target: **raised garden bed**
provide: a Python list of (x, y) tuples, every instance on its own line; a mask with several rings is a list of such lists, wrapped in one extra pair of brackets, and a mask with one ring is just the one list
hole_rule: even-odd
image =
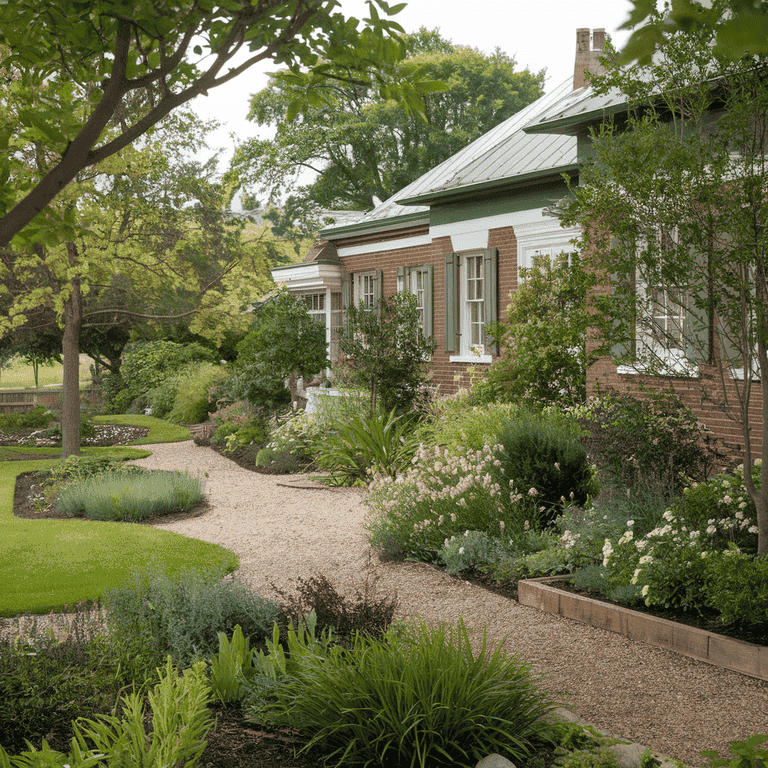
[(756, 645), (619, 606), (557, 588), (554, 583), (567, 580), (563, 575), (518, 581), (518, 603), (546, 612), (560, 615), (596, 627), (615, 632), (632, 639), (670, 650), (683, 655), (759, 679), (768, 681), (768, 646)]

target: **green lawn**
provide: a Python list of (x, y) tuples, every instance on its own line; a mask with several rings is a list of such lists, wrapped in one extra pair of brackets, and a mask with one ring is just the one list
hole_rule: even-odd
[[(0, 370), (0, 389), (34, 388), (35, 384), (32, 366), (27, 364), (21, 358), (17, 357), (12, 360), (10, 367)], [(61, 363), (50, 366), (40, 366), (38, 372), (39, 387), (61, 387), (63, 378)], [(80, 355), (80, 387), (89, 386), (91, 382), (90, 366), (93, 362), (87, 355)]]
[[(3, 461), (0, 455), (0, 616), (13, 616), (23, 612), (44, 613), (88, 599), (99, 599), (108, 587), (115, 586), (134, 571), (154, 562), (170, 573), (182, 567), (226, 567), (230, 572), (238, 566), (237, 556), (223, 547), (143, 525), (80, 520), (28, 520), (15, 518), (12, 513), (15, 481), (18, 474), (52, 465), (54, 458), (28, 461)], [(149, 426), (152, 432), (143, 442), (161, 442), (162, 435), (168, 435), (170, 440), (189, 439), (171, 425), (149, 416), (102, 417), (98, 420)], [(114, 453), (131, 458), (140, 458), (150, 454), (146, 450), (131, 448), (85, 448), (84, 455)], [(3, 450), (54, 456), (59, 449), (20, 448)]]

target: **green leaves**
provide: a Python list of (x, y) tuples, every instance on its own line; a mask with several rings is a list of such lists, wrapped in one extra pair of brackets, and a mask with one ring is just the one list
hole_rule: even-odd
[(711, 768), (765, 768), (768, 764), (768, 749), (758, 746), (768, 741), (768, 734), (755, 734), (743, 742), (735, 741), (730, 743), (731, 752), (735, 757), (731, 759), (720, 757), (718, 752), (711, 750), (701, 752), (702, 757), (709, 758)]
[(469, 766), (493, 751), (510, 755), (516, 762), (523, 762), (536, 748), (552, 741), (554, 731), (545, 718), (554, 708), (525, 664), (514, 657), (505, 657), (498, 648), (490, 652), (483, 638), (476, 655), (473, 651), (465, 625), (460, 621), (456, 627), (433, 629), (423, 624), (393, 626), (381, 641), (357, 635), (350, 650), (334, 647), (309, 654), (300, 648), (300, 665), (272, 690), (275, 702), (271, 710), (282, 713), (287, 724), (300, 724), (303, 731), (312, 737), (305, 750), (315, 745), (329, 753), (334, 765), (348, 762), (425, 768), (438, 762)]
[[(300, 198), (324, 208), (369, 209), (374, 195), (383, 201), (542, 94), (543, 75), (516, 71), (514, 60), (499, 51), (487, 56), (475, 50), (450, 44), (436, 32), (423, 30), (403, 38), (404, 43), (363, 31), (355, 41), (324, 58), (307, 71), (278, 71), (269, 87), (252, 97), (249, 119), (276, 128), (274, 140), (248, 142), (239, 149), (231, 171), (241, 184), (252, 185), (271, 198), (294, 190), (306, 177), (307, 169), (317, 175), (316, 181), (297, 190)], [(354, 71), (354, 61), (370, 61), (367, 71)]]
[(417, 443), (409, 433), (411, 425), (393, 412), (386, 414), (377, 414), (368, 417), (362, 416), (354, 417), (350, 420), (336, 422), (331, 433), (325, 434), (317, 446), (317, 457), (316, 462), (321, 469), (329, 471), (334, 482), (343, 485), (352, 485), (376, 475), (383, 475), (394, 477), (407, 466), (416, 451)]
[(622, 29), (635, 29), (621, 53), (618, 63), (627, 64), (636, 61), (644, 65), (650, 63), (653, 54), (664, 47), (679, 32), (713, 33), (716, 37), (715, 53), (734, 61), (742, 59), (745, 54), (762, 56), (768, 53), (768, 16), (762, 6), (752, 0), (734, 0), (730, 2), (701, 2), (697, 0), (672, 0), (664, 16), (659, 15), (655, 0), (634, 0), (630, 14)]
[(253, 662), (254, 649), (251, 649), (249, 639), (244, 637), (241, 626), (237, 624), (233, 630), (231, 643), (224, 632), (218, 632), (219, 644), (219, 653), (212, 656), (211, 665), (210, 684), (213, 694), (225, 705), (241, 701), (245, 693), (244, 685), (255, 673)]

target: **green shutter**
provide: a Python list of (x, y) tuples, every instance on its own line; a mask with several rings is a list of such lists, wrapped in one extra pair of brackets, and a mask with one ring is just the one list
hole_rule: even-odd
[(434, 264), (428, 264), (424, 269), (424, 335), (428, 338), (433, 337), (433, 282)]
[(349, 328), (349, 320), (347, 311), (351, 304), (351, 288), (352, 286), (349, 277), (345, 275), (342, 278), (341, 292), (342, 306), (342, 327), (345, 332), (348, 332)]
[[(483, 255), (483, 285), (484, 307), (485, 320), (486, 324), (495, 323), (498, 319), (498, 264), (497, 249), (486, 249)], [(486, 343), (487, 349), (492, 354), (499, 355), (498, 343)]]
[(458, 281), (459, 277), (459, 255), (455, 253), (445, 255), (445, 351), (450, 352), (457, 352), (459, 348), (459, 308), (460, 294)]
[(381, 304), (384, 295), (383, 290), (383, 270), (378, 270), (376, 273), (374, 301), (374, 306), (378, 317), (381, 318), (382, 310)]

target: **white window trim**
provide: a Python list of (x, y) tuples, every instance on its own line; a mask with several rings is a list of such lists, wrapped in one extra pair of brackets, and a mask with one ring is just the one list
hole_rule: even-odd
[[(460, 337), (460, 352), (449, 356), (449, 362), (453, 363), (474, 364), (492, 364), (493, 356), (485, 351), (485, 345), (475, 345), (470, 347), (469, 336), (469, 316), (467, 296), (467, 275), (466, 258), (481, 256), (485, 253), (483, 249), (474, 249), (458, 253), (460, 257), (459, 268), (459, 298), (460, 308), (459, 315)], [(488, 320), (484, 318), (484, 329), (487, 324)], [(483, 291), (487, 290), (487, 286), (483, 285)]]
[(575, 250), (572, 241), (580, 235), (581, 231), (578, 227), (574, 227), (566, 229), (558, 226), (556, 221), (548, 219), (531, 222), (522, 223), (515, 226), (515, 234), (517, 242), (517, 279), (521, 282), (520, 271), (531, 267), (535, 253), (549, 251), (558, 254), (562, 252), (570, 253)]
[(643, 374), (678, 377), (699, 377), (699, 367), (689, 361), (684, 348), (665, 344), (654, 338), (647, 316), (652, 312), (652, 305), (647, 292), (648, 282), (638, 268), (635, 273), (635, 293), (640, 312), (636, 308), (635, 329), (636, 360), (631, 363), (617, 366), (617, 373), (635, 375)]
[(380, 273), (374, 270), (364, 272), (354, 273), (354, 305), (358, 308), (362, 307), (361, 300), (363, 296), (363, 288), (366, 278), (370, 278), (374, 284), (374, 289), (373, 293), (374, 299), (374, 306), (366, 308), (364, 306), (365, 311), (371, 311), (375, 308), (375, 301), (377, 294), (381, 296), (381, 286), (378, 284), (380, 280)]

